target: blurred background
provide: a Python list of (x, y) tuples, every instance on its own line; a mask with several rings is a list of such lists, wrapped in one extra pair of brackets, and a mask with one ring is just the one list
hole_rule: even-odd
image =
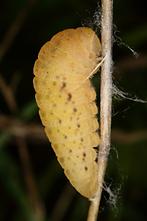
[[(0, 220), (23, 221), (85, 221), (89, 204), (88, 200), (79, 195), (69, 183), (63, 173), (50, 146), (49, 142), (45, 136), (38, 114), (38, 109), (35, 102), (33, 84), (33, 66), (41, 46), (53, 36), (57, 32), (67, 28), (76, 27), (83, 25), (89, 26), (95, 29), (99, 36), (100, 30), (95, 27), (99, 20), (95, 20), (101, 12), (98, 8), (98, 14), (94, 14), (99, 2), (95, 0), (7, 0), (1, 0), (0, 3)], [(102, 197), (99, 217), (99, 221), (147, 221), (147, 215), (147, 104), (114, 97), (113, 102), (112, 131), (112, 144), (105, 181), (106, 182)], [(147, 14), (145, 5), (145, 1), (130, 0), (118, 1), (114, 1), (114, 51), (113, 58), (114, 62), (113, 79), (115, 85), (120, 89), (127, 93), (129, 97), (147, 100)], [(99, 74), (92, 79), (98, 93), (99, 85)], [(134, 55), (129, 48), (130, 47), (137, 52), (138, 56)]]

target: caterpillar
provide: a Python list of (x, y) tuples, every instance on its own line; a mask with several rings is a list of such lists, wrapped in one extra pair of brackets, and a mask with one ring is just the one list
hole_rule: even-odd
[(39, 53), (36, 61), (34, 65), (34, 74), (35, 76), (33, 82), (36, 93), (35, 96), (39, 109), (39, 113), (42, 123), (45, 128), (45, 132), (51, 143), (51, 145), (64, 172), (67, 177), (76, 190), (82, 195), (88, 198), (91, 198), (95, 196), (97, 190), (98, 182), (97, 154), (96, 149), (100, 142), (98, 131), (99, 125), (96, 116), (98, 110), (95, 103), (96, 95), (95, 91), (89, 79), (98, 63), (101, 53), (101, 47), (99, 39), (93, 30), (87, 27), (80, 27), (75, 29), (67, 29), (56, 34), (51, 39), (51, 40), (44, 44)]

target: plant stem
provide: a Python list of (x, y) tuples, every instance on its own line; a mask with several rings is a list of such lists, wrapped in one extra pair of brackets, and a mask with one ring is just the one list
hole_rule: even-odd
[(101, 139), (101, 143), (99, 148), (98, 159), (98, 188), (97, 193), (94, 199), (92, 199), (91, 204), (89, 210), (88, 217), (87, 221), (96, 221), (97, 219), (101, 197), (104, 180), (105, 173), (107, 164), (110, 147), (111, 127), (111, 114), (112, 92), (112, 77), (111, 73), (112, 69), (112, 28), (113, 6), (113, 0), (103, 0), (101, 1), (102, 7), (102, 15), (101, 28), (102, 50), (102, 55), (103, 59), (105, 57), (104, 61), (102, 65), (101, 76), (100, 105), (100, 125)]

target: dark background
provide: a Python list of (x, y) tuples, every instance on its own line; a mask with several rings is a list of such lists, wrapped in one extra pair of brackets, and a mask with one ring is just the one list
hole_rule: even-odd
[[(39, 119), (38, 112), (34, 98), (34, 91), (32, 83), (33, 77), (33, 66), (40, 47), (56, 33), (64, 29), (84, 25), (92, 27), (96, 30), (96, 25), (94, 25), (94, 13), (97, 7), (97, 0), (22, 0), (2, 0), (0, 3), (0, 220), (23, 221), (82, 221), (86, 220), (87, 213), (89, 202), (77, 193), (68, 182), (61, 169), (50, 146), (49, 142), (45, 136)], [(103, 194), (100, 208), (99, 221), (147, 221), (147, 177), (146, 173), (147, 165), (147, 104), (114, 97), (113, 102), (112, 131), (112, 146), (109, 159), (105, 181), (106, 185)], [(122, 0), (118, 0), (114, 2), (114, 49), (113, 58), (114, 62), (113, 79), (114, 84), (120, 89), (128, 93), (128, 97), (137, 98), (147, 100), (147, 15), (145, 1)], [(95, 86), (99, 85), (99, 78), (98, 74), (93, 80)], [(139, 56), (134, 56), (129, 47), (135, 50)]]

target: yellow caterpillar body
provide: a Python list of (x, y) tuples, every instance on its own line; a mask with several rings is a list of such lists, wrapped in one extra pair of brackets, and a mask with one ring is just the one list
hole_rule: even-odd
[(58, 33), (42, 47), (34, 66), (34, 72), (35, 76), (34, 81), (34, 86), (36, 93), (36, 100), (40, 110), (39, 112), (41, 120), (45, 128), (45, 131), (49, 139), (57, 157), (66, 175), (75, 189), (84, 196), (90, 198), (94, 196), (97, 190), (98, 182), (97, 173), (98, 170), (96, 160), (97, 154), (94, 148), (99, 145), (99, 136), (97, 131), (99, 126), (96, 118), (97, 108), (95, 103), (96, 95), (94, 88), (93, 88), (89, 79), (89, 75), (97, 65), (100, 54), (101, 48), (99, 40), (95, 33), (92, 29), (84, 27), (74, 29), (68, 29)]

